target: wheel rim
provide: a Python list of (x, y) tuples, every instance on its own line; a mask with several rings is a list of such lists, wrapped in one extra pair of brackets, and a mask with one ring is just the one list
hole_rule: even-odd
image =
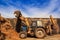
[(35, 34), (39, 37), (43, 37), (44, 35), (45, 34), (41, 31), (37, 31), (37, 34)]

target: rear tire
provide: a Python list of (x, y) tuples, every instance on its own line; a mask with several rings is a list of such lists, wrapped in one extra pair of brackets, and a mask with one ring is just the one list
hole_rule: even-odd
[(35, 36), (38, 38), (44, 38), (46, 34), (44, 29), (42, 28), (37, 28), (35, 31)]

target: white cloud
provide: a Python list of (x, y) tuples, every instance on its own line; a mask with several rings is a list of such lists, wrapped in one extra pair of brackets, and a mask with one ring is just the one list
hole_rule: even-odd
[(8, 8), (4, 7), (0, 8), (0, 12), (2, 16), (9, 18), (9, 17), (13, 18), (14, 17), (13, 12), (18, 9), (14, 8), (16, 7), (11, 6), (7, 7)]
[(31, 17), (38, 17), (41, 18), (39, 17), (43, 18), (47, 18), (51, 15), (54, 15), (52, 16), (56, 18), (60, 18), (59, 15), (60, 17), (60, 14), (58, 12), (56, 13), (51, 12), (57, 7), (57, 1), (59, 0), (51, 0), (50, 4), (45, 8), (43, 9), (37, 8), (39, 7), (36, 7), (32, 6), (34, 7), (27, 6), (29, 7), (25, 6), (27, 12), (31, 14), (31, 15), (28, 16)]
[(27, 13), (22, 10), (15, 7), (11, 5), (8, 7), (3, 7), (5, 6), (0, 7), (0, 11), (1, 15), (7, 18), (15, 18), (14, 13), (14, 11), (19, 10), (20, 10), (23, 15), (23, 16), (28, 17), (28, 15), (26, 14)]
[[(60, 14), (57, 13), (59, 12), (54, 13), (56, 12), (52, 13), (51, 11), (57, 7), (57, 1), (59, 0), (51, 0), (51, 1), (48, 6), (42, 9), (37, 7), (33, 7), (35, 6), (31, 7), (31, 5), (23, 5), (22, 3), (22, 6), (27, 10), (23, 11), (23, 10), (19, 8), (19, 9), (14, 6), (13, 6), (8, 3), (6, 3), (10, 6), (8, 7), (3, 7), (5, 6), (0, 7), (0, 11), (3, 16), (5, 17), (9, 17), (13, 18), (14, 17), (13, 12), (16, 10), (21, 10), (21, 11), (23, 15), (23, 16), (28, 17), (36, 17), (43, 18), (47, 18), (51, 15), (53, 15), (53, 17), (54, 17), (60, 18), (59, 16), (60, 16)], [(18, 4), (17, 2), (16, 6)], [(60, 10), (59, 9), (59, 11), (60, 11)], [(29, 14), (30, 14), (30, 15), (29, 16)]]

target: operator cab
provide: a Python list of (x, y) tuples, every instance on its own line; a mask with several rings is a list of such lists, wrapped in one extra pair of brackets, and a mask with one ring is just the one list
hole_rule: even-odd
[(42, 27), (43, 25), (42, 21), (40, 20), (36, 20), (38, 21), (32, 21), (32, 26), (37, 27)]

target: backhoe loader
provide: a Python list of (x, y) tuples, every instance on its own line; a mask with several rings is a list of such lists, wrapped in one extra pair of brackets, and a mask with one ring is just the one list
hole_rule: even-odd
[[(20, 11), (15, 11), (14, 14), (17, 18), (17, 22), (18, 20), (17, 24), (19, 24), (15, 27), (19, 29), (20, 33), (19, 31), (19, 37), (22, 38), (26, 38), (28, 33), (29, 35), (34, 36), (38, 38), (43, 38), (47, 35), (45, 34), (52, 34), (54, 29), (56, 32), (57, 33), (59, 33), (59, 29), (58, 24), (54, 21), (52, 16), (51, 15), (49, 21), (45, 27), (44, 24), (42, 20), (30, 20), (29, 22), (29, 19), (24, 17), (24, 15), (23, 17)], [(19, 27), (20, 28), (18, 28), (18, 27)]]
[[(45, 33), (46, 35), (45, 30), (45, 29), (42, 24), (43, 24), (41, 20), (38, 20), (29, 22), (28, 18), (23, 17), (20, 11), (15, 11), (14, 14), (17, 18), (18, 23), (17, 21), (17, 25), (20, 20), (20, 23), (20, 24), (16, 26), (16, 29), (19, 25), (20, 31), (20, 36), (19, 34), (20, 38), (26, 38), (28, 33), (29, 34), (32, 36), (36, 36), (37, 38), (41, 38), (45, 37)], [(18, 19), (19, 19), (19, 20), (18, 20)]]

